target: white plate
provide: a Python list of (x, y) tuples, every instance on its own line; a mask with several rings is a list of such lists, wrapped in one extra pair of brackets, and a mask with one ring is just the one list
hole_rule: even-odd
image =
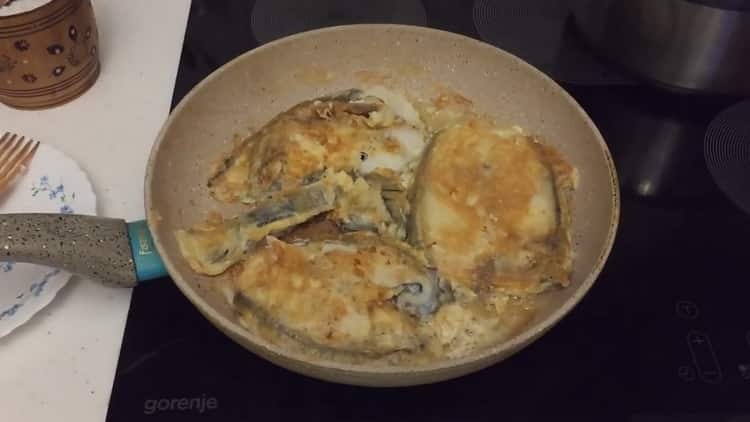
[[(13, 189), (0, 195), (0, 213), (22, 213), (31, 212), (54, 213), (72, 213), (90, 215), (96, 215), (96, 198), (87, 176), (72, 159), (49, 145), (42, 144), (24, 175), (14, 183)], [(44, 266), (0, 261), (0, 337), (4, 336), (27, 321), (37, 312), (52, 301), (58, 291), (67, 283), (71, 276), (68, 272)]]

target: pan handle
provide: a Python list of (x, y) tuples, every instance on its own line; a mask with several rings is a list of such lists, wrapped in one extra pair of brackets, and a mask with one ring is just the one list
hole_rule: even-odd
[(127, 223), (126, 220), (80, 215), (42, 214), (0, 214), (0, 261), (11, 261), (31, 263), (52, 266), (95, 280), (107, 285), (119, 287), (135, 287), (139, 282), (161, 277), (167, 274), (162, 261), (157, 252), (145, 221)]

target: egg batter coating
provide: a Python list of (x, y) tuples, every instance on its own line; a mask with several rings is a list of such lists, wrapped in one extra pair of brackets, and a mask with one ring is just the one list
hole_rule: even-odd
[(419, 323), (430, 318), (440, 305), (452, 299), (449, 288), (440, 282), (435, 273), (427, 269), (426, 262), (406, 245), (396, 242), (385, 241), (372, 233), (361, 232), (344, 235), (339, 239), (298, 243), (289, 243), (269, 237), (267, 246), (254, 251), (243, 263), (233, 270), (234, 304), (239, 310), (261, 316), (265, 321), (296, 340), (319, 348), (375, 356), (402, 351), (415, 351), (424, 345), (418, 329)]
[(216, 168), (208, 183), (211, 194), (219, 201), (253, 203), (264, 198), (285, 193), (317, 179), (327, 170), (349, 172), (355, 177), (379, 173), (394, 178), (406, 189), (411, 182), (414, 168), (427, 142), (418, 113), (402, 96), (380, 89), (365, 91), (353, 89), (337, 94), (303, 102), (280, 114), (258, 131), (238, 145)]
[(565, 285), (569, 284), (572, 261), (570, 233), (570, 196), (576, 177), (574, 169), (552, 148), (523, 133), (519, 128), (501, 130), (485, 119), (472, 118), (439, 131), (425, 156), (418, 172), (410, 222), (410, 238), (425, 249), (429, 257), (443, 277), (479, 292), (496, 291), (517, 295), (538, 293), (553, 284)]
[(571, 241), (571, 197), (577, 183), (577, 172), (556, 150), (518, 128), (501, 128), (475, 111), (470, 100), (448, 91), (429, 101), (410, 102), (402, 95), (378, 86), (364, 90), (354, 89), (300, 103), (282, 113), (236, 147), (216, 167), (209, 181), (210, 192), (217, 201), (247, 203), (248, 212), (232, 218), (216, 217), (176, 233), (181, 252), (195, 272), (211, 275), (227, 274), (217, 282), (246, 328), (281, 346), (299, 347), (306, 353), (339, 357), (346, 362), (423, 362), (443, 358), (457, 358), (508, 339), (534, 319), (537, 295), (551, 287), (570, 284), (573, 256)]

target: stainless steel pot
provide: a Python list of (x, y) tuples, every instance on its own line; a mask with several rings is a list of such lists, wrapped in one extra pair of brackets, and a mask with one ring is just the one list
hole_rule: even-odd
[(636, 74), (664, 86), (679, 91), (750, 96), (750, 0), (576, 0), (573, 5), (574, 20), (584, 37), (596, 51), (606, 58), (622, 65)]

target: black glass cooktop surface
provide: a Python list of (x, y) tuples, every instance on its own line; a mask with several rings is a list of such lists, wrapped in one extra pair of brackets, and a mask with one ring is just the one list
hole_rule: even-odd
[(622, 218), (614, 250), (599, 280), (580, 304), (549, 333), (505, 362), (460, 379), (420, 387), (375, 389), (338, 385), (303, 377), (272, 365), (241, 348), (212, 327), (166, 278), (135, 288), (109, 409), (107, 421), (273, 421), (322, 420), (367, 421), (591, 420), (602, 421), (750, 421), (750, 247), (750, 217), (723, 194), (713, 180), (704, 160), (704, 135), (709, 122), (738, 99), (684, 96), (646, 86), (593, 57), (576, 36), (565, 7), (548, 1), (357, 1), (335, 0), (301, 2), (289, 0), (227, 1), (193, 0), (174, 98), (175, 105), (201, 78), (237, 55), (281, 36), (322, 26), (366, 22), (392, 22), (430, 26), (479, 38), (520, 55), (558, 80), (586, 109), (605, 136), (616, 161), (622, 188)]

